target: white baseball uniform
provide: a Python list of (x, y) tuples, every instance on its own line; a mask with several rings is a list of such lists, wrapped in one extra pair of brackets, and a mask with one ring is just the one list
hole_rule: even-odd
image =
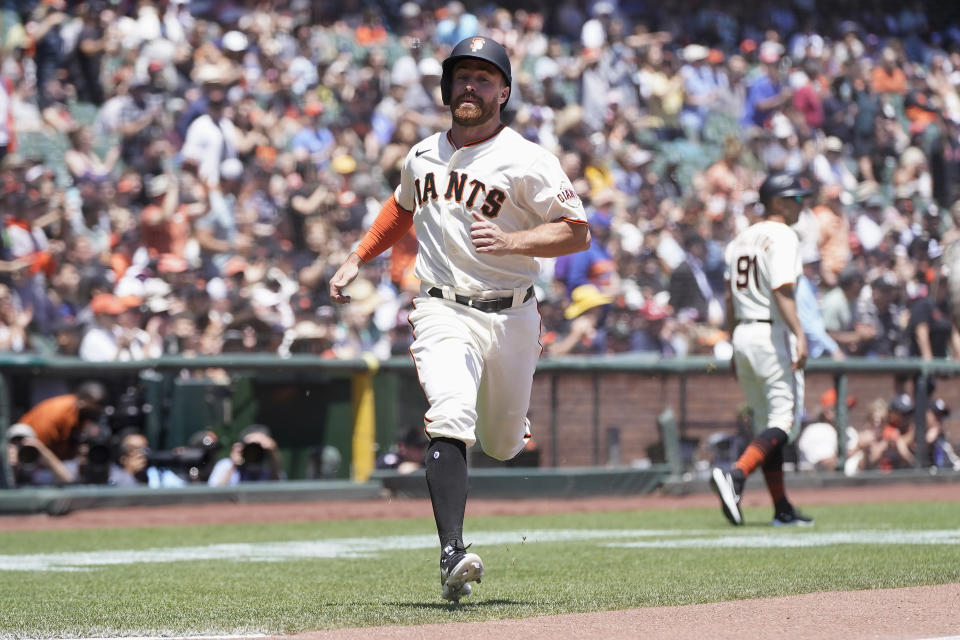
[(725, 257), (727, 279), (737, 323), (732, 338), (737, 375), (754, 415), (754, 428), (759, 434), (769, 427), (779, 428), (791, 436), (799, 423), (803, 401), (804, 379), (802, 370), (792, 370), (791, 364), (796, 358), (796, 338), (784, 321), (773, 299), (773, 291), (786, 284), (795, 285), (802, 269), (799, 251), (799, 238), (787, 224), (771, 221), (759, 221), (741, 232), (726, 248)]
[[(394, 198), (402, 208), (412, 213), (419, 244), (415, 274), (423, 283), (409, 318), (416, 336), (411, 351), (430, 407), (424, 419), (428, 436), (461, 439), (469, 448), (478, 438), (487, 454), (500, 460), (510, 459), (522, 449), (529, 432), (528, 410), (533, 375), (541, 349), (539, 342), (540, 317), (533, 296), (527, 297), (539, 268), (535, 259), (528, 256), (477, 254), (470, 237), (476, 211), (509, 233), (564, 219), (586, 224), (584, 208), (555, 156), (504, 125), (491, 137), (457, 148), (447, 132), (433, 135), (410, 148)], [(459, 297), (461, 301), (506, 298), (504, 310), (488, 313), (455, 301)]]

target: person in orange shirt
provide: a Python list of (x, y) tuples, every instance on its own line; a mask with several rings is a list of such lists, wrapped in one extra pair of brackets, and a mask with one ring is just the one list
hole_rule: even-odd
[(80, 384), (75, 393), (52, 397), (40, 402), (20, 418), (18, 422), (32, 427), (38, 440), (52, 451), (59, 459), (64, 460), (74, 457), (78, 438), (88, 424), (96, 424), (103, 413), (107, 396), (106, 388), (101, 383), (92, 381)]
[(842, 186), (835, 184), (824, 186), (821, 191), (821, 204), (812, 209), (820, 228), (818, 243), (818, 247), (821, 258), (821, 275), (824, 285), (828, 287), (836, 286), (840, 272), (847, 266), (851, 256), (850, 243), (850, 224), (844, 213), (844, 206), (841, 200)]
[(897, 64), (897, 54), (891, 47), (885, 47), (881, 54), (881, 63), (873, 69), (871, 76), (871, 84), (873, 92), (877, 94), (894, 94), (905, 95), (907, 91), (907, 79), (902, 69)]
[(186, 214), (179, 202), (179, 187), (172, 175), (163, 174), (152, 177), (147, 186), (147, 195), (150, 201), (142, 210), (140, 219), (141, 225), (141, 245), (146, 247), (151, 257), (155, 258), (163, 254), (171, 254), (181, 258), (190, 234), (190, 225)]

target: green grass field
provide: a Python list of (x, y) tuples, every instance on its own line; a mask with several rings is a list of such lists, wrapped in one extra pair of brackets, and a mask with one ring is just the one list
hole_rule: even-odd
[(0, 533), (0, 638), (282, 633), (335, 627), (482, 620), (788, 595), (825, 590), (851, 590), (960, 582), (960, 503), (912, 503), (822, 506), (806, 510), (818, 520), (813, 529), (770, 528), (768, 509), (745, 509), (748, 526), (732, 529), (715, 508), (517, 517), (467, 518), (465, 538), (483, 558), (487, 569), (484, 581), (457, 607), (440, 600), (437, 544), (432, 520), (380, 520)]

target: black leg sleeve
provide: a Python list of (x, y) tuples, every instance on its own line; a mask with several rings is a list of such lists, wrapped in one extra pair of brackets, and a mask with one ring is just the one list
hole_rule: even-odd
[(764, 450), (765, 456), (762, 468), (767, 471), (782, 469), (783, 459), (783, 449), (787, 441), (787, 435), (782, 429), (776, 428), (768, 428), (752, 442)]
[(467, 494), (468, 473), (466, 459), (466, 448), (463, 442), (448, 438), (432, 439), (427, 449), (425, 463), (426, 477), (441, 546), (453, 545), (458, 548), (463, 548), (462, 532)]

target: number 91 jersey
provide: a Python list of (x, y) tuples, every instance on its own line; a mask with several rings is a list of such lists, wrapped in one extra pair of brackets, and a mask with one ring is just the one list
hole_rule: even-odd
[(749, 226), (727, 245), (725, 256), (725, 277), (728, 281), (733, 301), (734, 312), (737, 320), (771, 320), (775, 323), (782, 323), (782, 319), (772, 299), (772, 292), (786, 284), (795, 284), (802, 271), (799, 249), (799, 240), (794, 230), (783, 223), (771, 221), (762, 221)]

